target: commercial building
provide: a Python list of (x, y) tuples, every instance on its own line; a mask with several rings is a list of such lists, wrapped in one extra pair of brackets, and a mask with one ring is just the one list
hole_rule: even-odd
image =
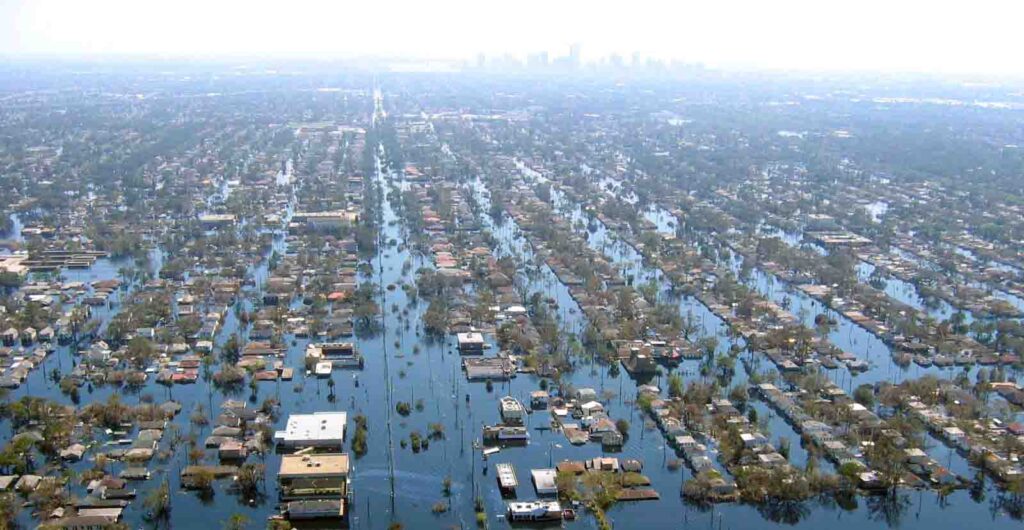
[(515, 398), (508, 396), (500, 398), (499, 406), (500, 412), (503, 422), (507, 425), (522, 425), (524, 421), (525, 409), (521, 403)]
[(300, 454), (286, 455), (282, 457), (278, 478), (279, 494), (282, 501), (325, 499), (337, 500), (347, 498), (349, 490), (350, 461), (348, 455), (343, 453), (333, 453), (329, 454)]
[(358, 222), (358, 213), (341, 210), (335, 211), (309, 212), (297, 212), (293, 214), (292, 221), (296, 223), (305, 223), (308, 228), (315, 230), (331, 230), (354, 224)]
[(293, 449), (310, 448), (341, 450), (343, 446), (347, 416), (346, 412), (324, 411), (311, 414), (294, 414), (289, 416), (285, 430), (275, 432), (274, 439), (279, 447)]
[(204, 228), (209, 229), (224, 227), (234, 225), (236, 221), (236, 217), (231, 214), (208, 214), (199, 216), (199, 221)]

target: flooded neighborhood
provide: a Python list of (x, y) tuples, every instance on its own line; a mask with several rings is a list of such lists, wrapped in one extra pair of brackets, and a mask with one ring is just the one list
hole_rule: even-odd
[[(1024, 264), (1019, 111), (891, 100), (898, 86), (857, 89), (820, 79), (746, 85), (699, 69), (683, 69), (672, 84), (642, 73), (619, 83), (594, 74), (554, 79), (492, 75), (484, 68), (456, 75), (355, 69), (197, 70), (169, 65), (166, 71), (130, 70), (99, 74), (10, 70), (0, 90), (0, 528), (510, 528), (854, 528), (1019, 527), (1024, 511), (1024, 389), (1019, 381), (1024, 351)], [(997, 97), (960, 86), (941, 86), (949, 98)], [(956, 142), (944, 159), (932, 147)]]

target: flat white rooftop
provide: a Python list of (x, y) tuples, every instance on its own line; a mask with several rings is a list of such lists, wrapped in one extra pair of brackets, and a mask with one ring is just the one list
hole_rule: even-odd
[(311, 414), (293, 414), (289, 416), (285, 430), (277, 431), (274, 437), (276, 442), (285, 446), (298, 447), (342, 447), (347, 417), (347, 412), (325, 411)]

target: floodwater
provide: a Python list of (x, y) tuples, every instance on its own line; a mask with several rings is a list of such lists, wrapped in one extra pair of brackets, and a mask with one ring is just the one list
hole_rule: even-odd
[[(452, 339), (431, 342), (418, 324), (426, 303), (410, 306), (403, 289), (379, 291), (384, 316), (376, 333), (360, 333), (353, 339), (366, 360), (363, 371), (334, 371), (336, 399), (330, 400), (326, 381), (298, 374), (293, 382), (259, 383), (253, 406), (270, 397), (280, 400), (279, 429), (289, 413), (337, 410), (368, 416), (368, 454), (353, 460), (351, 528), (381, 529), (397, 519), (407, 528), (474, 528), (473, 500), (480, 496), (487, 510), (489, 528), (508, 528), (493, 468), (495, 463), (512, 462), (520, 479), (519, 499), (536, 498), (528, 477), (530, 469), (548, 467), (564, 459), (580, 460), (605, 454), (598, 443), (572, 447), (562, 435), (548, 429), (547, 412), (535, 412), (527, 418), (531, 439), (527, 446), (508, 447), (484, 461), (474, 443), (481, 438), (481, 426), (499, 421), (497, 398), (509, 394), (524, 401), (541, 383), (534, 375), (521, 375), (488, 391), (484, 383), (467, 383)], [(858, 497), (851, 507), (816, 501), (767, 509), (735, 503), (702, 510), (684, 503), (679, 494), (681, 485), (692, 473), (684, 466), (672, 471), (668, 463), (677, 458), (657, 430), (645, 426), (645, 418), (632, 403), (638, 385), (624, 373), (611, 378), (607, 367), (580, 360), (564, 382), (575, 387), (592, 387), (605, 397), (610, 417), (627, 419), (632, 424), (624, 448), (614, 456), (640, 459), (661, 500), (617, 504), (607, 514), (617, 528), (703, 528), (740, 529), (785, 527), (855, 529), (876, 525), (915, 529), (960, 528), (983, 522), (993, 528), (1019, 528), (1020, 523), (1005, 515), (991, 486), (978, 501), (963, 490), (942, 499), (934, 492), (902, 492), (897, 503), (874, 497)], [(180, 489), (179, 472), (186, 464), (185, 451), (178, 451), (168, 461), (150, 463), (153, 479), (132, 484), (140, 494), (124, 514), (130, 528), (144, 527), (142, 499), (166, 477), (173, 493), (171, 527), (204, 528), (219, 526), (235, 512), (250, 518), (249, 528), (264, 528), (266, 518), (275, 513), (277, 493), (274, 478), (281, 457), (272, 453), (249, 460), (264, 463), (268, 471), (263, 496), (245, 500), (230, 491), (227, 481), (219, 481), (212, 496), (206, 499)], [(382, 286), (411, 284), (416, 269), (431, 266), (430, 260), (414, 254), (406, 247), (407, 231), (389, 202), (397, 199), (385, 184), (381, 242), (396, 241), (395, 245), (382, 244), (372, 262), (373, 275), (363, 278)], [(227, 395), (201, 378), (197, 384), (166, 389), (151, 380), (139, 393), (121, 396), (127, 403), (138, 403), (148, 395), (158, 402), (172, 398), (184, 406), (175, 422), (184, 434), (194, 433), (200, 441), (210, 434), (211, 426), (192, 426), (187, 418), (199, 407), (213, 416), (225, 399), (248, 399), (249, 388)], [(850, 378), (850, 384), (920, 375), (918, 371), (893, 368), (886, 347), (843, 318), (831, 337), (838, 345), (872, 361), (871, 371)], [(638, 253), (597, 222), (587, 241), (639, 282), (657, 280), (665, 297), (669, 286), (661, 273), (644, 264)], [(48, 376), (53, 369), (67, 373), (77, 359), (68, 347), (59, 347), (9, 399), (30, 395), (68, 402)], [(567, 329), (582, 330), (584, 317), (550, 270), (543, 266), (530, 286), (558, 300), (560, 317)], [(522, 231), (506, 216), (500, 224), (481, 219), (500, 239), (494, 254), (515, 253), (528, 257), (533, 252)], [(775, 300), (791, 298), (794, 313), (806, 308), (810, 318), (824, 308), (757, 271), (751, 284)], [(794, 463), (801, 465), (807, 457), (792, 429), (762, 404), (755, 404), (773, 441), (790, 436)], [(694, 299), (679, 299), (681, 315), (691, 311), (702, 324), (700, 334), (719, 337), (721, 350), (727, 348), (721, 321)], [(431, 423), (441, 423), (445, 434), (418, 454), (398, 443), (415, 431), (427, 435)], [(87, 281), (117, 277), (121, 263), (102, 259), (88, 271), (67, 272), (67, 277)], [(300, 367), (307, 340), (287, 336), (286, 366)], [(82, 402), (106, 399), (118, 391), (110, 387), (82, 388)], [(237, 330), (244, 334), (232, 309), (218, 341)], [(597, 528), (593, 518), (583, 512), (578, 520), (564, 525), (573, 528)], [(131, 286), (99, 314), (106, 320), (135, 286)], [(79, 473), (93, 466), (94, 448), (81, 463), (70, 464), (69, 469)], [(393, 406), (400, 400), (416, 405), (409, 417), (398, 416)], [(688, 381), (696, 377), (695, 363), (683, 363), (678, 369)], [(401, 175), (378, 171), (379, 182), (401, 184)], [(487, 200), (488, 193), (481, 181), (472, 182), (477, 200)], [(0, 426), (0, 442), (6, 443), (12, 431), (5, 419)], [(956, 471), (970, 472), (959, 456), (948, 456)], [(433, 514), (431, 508), (438, 501), (451, 505), (444, 514)], [(441, 488), (445, 477), (452, 478), (452, 495), (446, 498)], [(574, 217), (583, 215), (577, 206), (559, 203)], [(21, 521), (26, 528), (35, 526), (24, 509)], [(256, 278), (266, 277), (265, 263), (252, 272)], [(737, 363), (736, 382), (746, 377), (741, 363)], [(84, 497), (83, 487), (72, 484), (70, 493)], [(284, 252), (287, 244), (278, 237), (274, 249)], [(151, 260), (158, 270), (162, 257), (158, 251)], [(110, 471), (118, 474), (124, 464), (113, 463)], [(937, 459), (943, 457), (943, 447), (932, 448)]]

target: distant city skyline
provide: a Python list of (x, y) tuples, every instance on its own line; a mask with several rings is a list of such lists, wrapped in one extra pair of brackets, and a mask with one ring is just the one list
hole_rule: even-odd
[[(683, 5), (643, 0), (628, 2), (543, 2), (532, 0), (504, 4), (456, 0), (429, 2), (398, 0), (359, 3), (294, 0), (287, 3), (253, 0), (146, 2), (123, 0), (5, 0), (0, 3), (0, 56), (101, 56), (274, 57), (347, 58), (371, 56), (456, 61), (472, 65), (481, 54), (490, 57), (510, 56), (525, 63), (562, 59), (590, 63), (616, 56), (625, 65), (637, 58), (696, 63), (722, 68), (810, 70), (843, 70), (1024, 75), (1024, 64), (1014, 56), (1024, 47), (1024, 38), (1016, 26), (1024, 13), (1024, 4), (993, 0), (959, 1), (864, 1), (846, 4), (803, 0), (764, 2), (741, 0)], [(583, 53), (571, 54), (572, 46), (580, 46)]]

